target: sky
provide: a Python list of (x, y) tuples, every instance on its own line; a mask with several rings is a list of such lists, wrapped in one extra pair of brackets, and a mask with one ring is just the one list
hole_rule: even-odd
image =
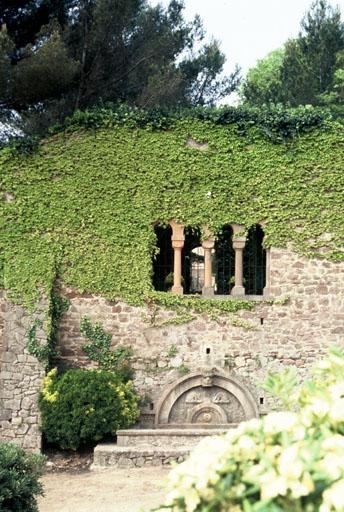
[[(203, 21), (208, 37), (212, 36), (221, 42), (221, 48), (227, 59), (225, 71), (230, 72), (236, 62), (241, 66), (243, 74), (259, 60), (263, 58), (271, 51), (282, 46), (288, 38), (296, 37), (299, 31), (300, 22), (305, 12), (309, 10), (312, 0), (185, 0), (185, 19), (192, 19), (196, 13), (200, 15)], [(334, 6), (338, 5), (342, 13), (342, 17), (344, 21), (344, 0), (334, 0), (329, 3)], [(169, 0), (149, 0), (152, 5), (159, 3), (168, 6)]]

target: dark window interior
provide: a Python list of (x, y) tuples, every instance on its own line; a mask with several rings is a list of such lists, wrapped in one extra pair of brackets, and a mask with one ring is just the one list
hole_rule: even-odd
[(201, 234), (198, 228), (185, 227), (185, 239), (182, 257), (182, 270), (184, 293), (189, 294), (199, 294), (202, 292), (202, 288), (204, 284), (204, 254), (201, 245)]
[(155, 256), (153, 260), (153, 285), (155, 290), (160, 291), (167, 291), (173, 286), (173, 257), (174, 257), (172, 245), (172, 230), (170, 226), (159, 226), (159, 225), (154, 228), (156, 232), (158, 253)]
[(221, 295), (229, 294), (231, 289), (234, 284), (233, 280), (234, 278), (234, 269), (235, 255), (234, 250), (232, 247), (232, 240), (233, 232), (231, 226), (225, 225), (215, 241), (215, 253), (213, 262), (215, 277), (215, 293)]
[(263, 243), (264, 232), (260, 226), (256, 225), (251, 228), (248, 233), (248, 236), (244, 251), (244, 268), (243, 272), (244, 278), (244, 283), (246, 294), (251, 295), (262, 295), (266, 280), (266, 252), (262, 245)]

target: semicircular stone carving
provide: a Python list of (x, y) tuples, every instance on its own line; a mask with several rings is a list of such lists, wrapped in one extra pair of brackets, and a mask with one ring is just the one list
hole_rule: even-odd
[(258, 409), (252, 394), (239, 382), (235, 378), (209, 372), (202, 374), (189, 375), (178, 380), (166, 389), (158, 402), (155, 423), (155, 427), (180, 427), (184, 426), (193, 427), (223, 427), (253, 418), (258, 417)]

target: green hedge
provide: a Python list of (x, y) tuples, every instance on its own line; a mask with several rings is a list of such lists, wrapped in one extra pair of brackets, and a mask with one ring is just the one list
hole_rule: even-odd
[(71, 449), (75, 450), (84, 445), (92, 445), (101, 440), (108, 435), (115, 435), (118, 429), (127, 427), (136, 421), (139, 415), (138, 398), (134, 390), (132, 380), (124, 383), (113, 373), (102, 370), (87, 370), (77, 369), (69, 370), (59, 377), (55, 368), (48, 373), (44, 381), (43, 389), (39, 399), (39, 403), (42, 416), (42, 430), (48, 442), (59, 445), (63, 449)]
[(1, 512), (34, 512), (38, 511), (36, 500), (36, 496), (43, 494), (43, 488), (38, 478), (42, 475), (44, 464), (44, 457), (37, 455), (27, 455), (22, 448), (15, 444), (6, 442), (0, 442), (0, 508)]

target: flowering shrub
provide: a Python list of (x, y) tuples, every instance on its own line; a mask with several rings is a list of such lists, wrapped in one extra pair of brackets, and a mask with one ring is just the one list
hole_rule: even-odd
[(62, 449), (76, 449), (85, 444), (92, 444), (99, 441), (105, 436), (110, 434), (114, 435), (118, 429), (126, 427), (135, 422), (139, 414), (138, 403), (138, 397), (134, 390), (132, 381), (123, 383), (116, 374), (102, 370), (70, 370), (59, 377), (56, 369), (52, 369), (45, 377), (39, 403), (42, 416), (42, 430), (49, 442), (58, 444)]
[(237, 428), (229, 431), (226, 435), (207, 438), (196, 447), (188, 460), (173, 469), (168, 478), (168, 493), (165, 504), (161, 510), (178, 512), (277, 512), (288, 511), (325, 512), (344, 511), (344, 353), (333, 349), (328, 357), (314, 368), (314, 379), (293, 392), (290, 398), (291, 404), (299, 407), (299, 412), (273, 412), (262, 419), (254, 419), (243, 423)]

